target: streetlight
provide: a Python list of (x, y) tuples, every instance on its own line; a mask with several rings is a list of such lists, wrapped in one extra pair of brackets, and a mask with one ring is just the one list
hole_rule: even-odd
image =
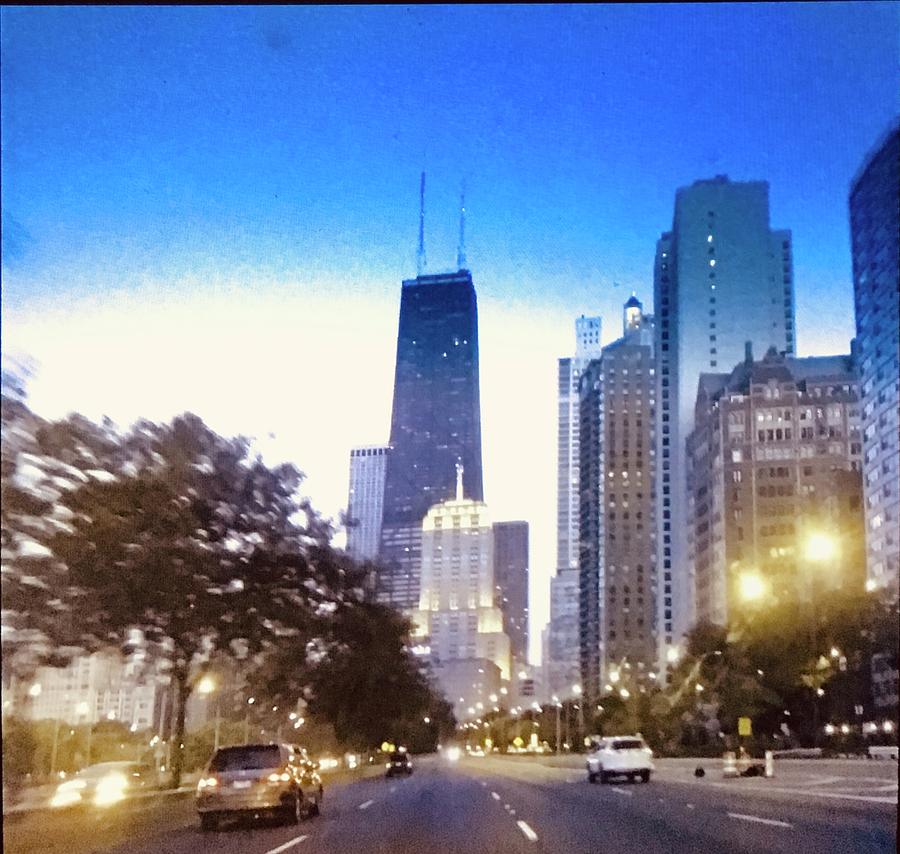
[(558, 696), (553, 694), (551, 700), (555, 707), (556, 713), (556, 739), (555, 746), (557, 755), (560, 753), (561, 729), (560, 714), (561, 704)]
[(87, 701), (80, 701), (76, 708), (77, 713), (86, 717), (87, 733), (86, 755), (85, 766), (86, 767), (90, 765), (91, 744), (92, 736), (92, 722), (89, 718), (90, 706)]
[(214, 736), (214, 751), (218, 751), (220, 744), (220, 724), (221, 726), (219, 695), (216, 691), (218, 686), (215, 681), (209, 674), (202, 678), (198, 684), (197, 689), (201, 695), (208, 696), (215, 693), (215, 713)]
[(29, 687), (28, 694), (31, 698), (36, 698), (40, 696), (42, 692), (42, 685), (39, 683), (34, 683)]
[(577, 744), (581, 744), (581, 742), (584, 737), (584, 704), (581, 700), (582, 689), (580, 685), (572, 685), (572, 692), (578, 699), (578, 736), (575, 740)]
[(746, 602), (757, 602), (761, 600), (768, 594), (769, 586), (763, 577), (756, 570), (748, 570), (741, 573), (738, 579), (738, 590), (741, 599)]
[[(810, 565), (809, 576), (809, 585), (811, 620), (811, 631), (812, 661), (818, 661), (818, 628), (816, 575), (811, 566), (815, 564), (822, 564), (833, 561), (837, 557), (839, 552), (838, 543), (834, 537), (822, 531), (813, 531), (807, 537), (804, 547), (804, 556)], [(819, 736), (819, 698), (824, 693), (820, 687), (814, 694), (813, 703), (813, 747), (818, 746)]]

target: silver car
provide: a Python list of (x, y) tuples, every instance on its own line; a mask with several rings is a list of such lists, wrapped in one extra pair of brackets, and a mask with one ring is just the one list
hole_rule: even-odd
[(318, 814), (323, 796), (323, 788), (315, 766), (302, 751), (290, 745), (271, 743), (245, 745), (221, 748), (214, 755), (198, 782), (197, 807), (202, 830), (216, 830), (221, 819), (230, 816), (260, 817), (265, 814), (296, 824), (301, 818)]

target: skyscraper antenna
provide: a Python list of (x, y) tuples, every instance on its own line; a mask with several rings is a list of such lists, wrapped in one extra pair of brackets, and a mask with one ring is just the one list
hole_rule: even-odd
[(424, 236), (424, 220), (425, 210), (424, 206), (425, 190), (425, 180), (426, 174), (423, 170), (421, 174), (420, 189), (420, 206), (419, 229), (417, 256), (417, 276), (423, 275), (426, 267), (426, 260)]
[(465, 181), (463, 180), (461, 187), (460, 211), (459, 237), (457, 259), (457, 269), (462, 270), (466, 268), (465, 237)]

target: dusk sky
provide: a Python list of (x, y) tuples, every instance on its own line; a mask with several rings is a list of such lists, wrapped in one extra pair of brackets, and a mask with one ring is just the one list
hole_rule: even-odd
[(799, 355), (847, 352), (854, 329), (847, 199), (850, 178), (898, 109), (900, 5), (845, 3), (511, 7), (91, 7), (2, 9), (2, 112), (3, 350), (36, 360), (28, 395), (36, 412), (54, 418), (75, 410), (127, 424), (139, 416), (163, 420), (189, 408), (221, 433), (254, 435), (270, 460), (290, 459), (309, 475), (304, 487), (320, 510), (334, 517), (347, 503), (349, 448), (388, 440), (401, 279), (414, 276), (420, 170), (427, 170), (426, 245), (430, 272), (454, 267), (460, 180), (467, 184), (467, 256), (479, 298), (485, 494), (493, 519), (526, 519), (532, 527), (532, 655), (537, 659), (555, 561), (556, 449), (556, 359), (573, 351), (575, 316), (602, 314), (604, 342), (621, 334), (621, 305), (633, 288), (652, 310), (652, 269), (656, 237), (670, 227), (676, 188), (718, 174), (770, 182), (771, 225), (793, 230)]

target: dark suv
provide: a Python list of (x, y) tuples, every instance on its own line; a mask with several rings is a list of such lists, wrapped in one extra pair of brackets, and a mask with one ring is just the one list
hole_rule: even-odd
[(386, 776), (391, 777), (400, 774), (408, 775), (412, 773), (412, 764), (407, 752), (396, 751), (390, 754), (388, 760), (386, 767)]

